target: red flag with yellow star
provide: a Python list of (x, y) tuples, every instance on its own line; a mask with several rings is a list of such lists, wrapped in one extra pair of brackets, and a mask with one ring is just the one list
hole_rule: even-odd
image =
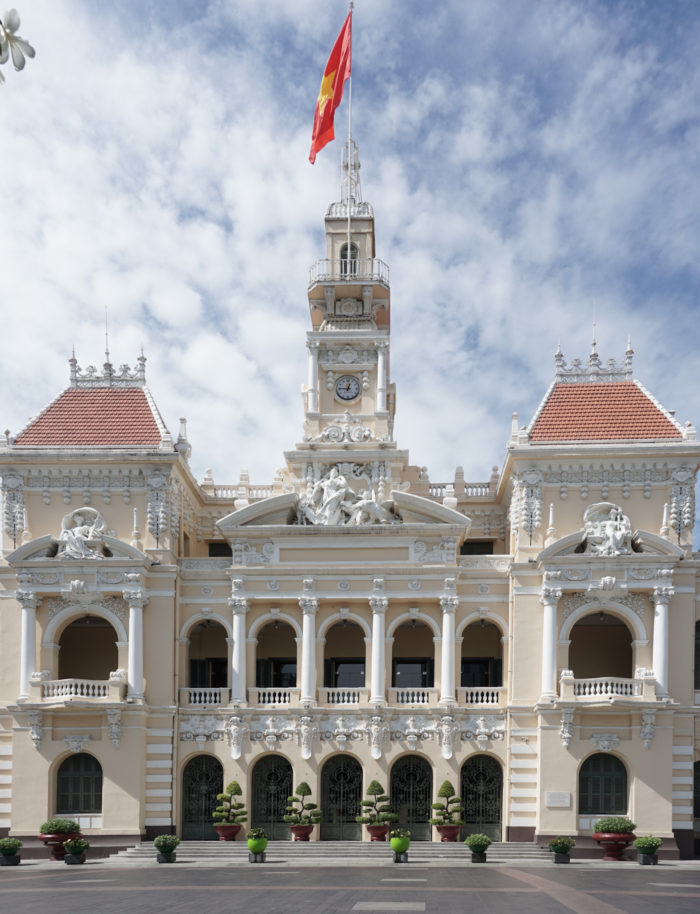
[(331, 52), (323, 76), (315, 110), (311, 147), (309, 159), (312, 164), (315, 162), (316, 154), (329, 142), (334, 139), (334, 114), (342, 99), (345, 82), (351, 74), (351, 31), (352, 9), (348, 15)]

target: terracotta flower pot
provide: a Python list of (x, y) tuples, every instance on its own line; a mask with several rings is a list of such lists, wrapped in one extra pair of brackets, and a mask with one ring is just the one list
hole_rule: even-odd
[(461, 829), (461, 825), (438, 825), (436, 828), (440, 836), (441, 842), (456, 843), (458, 839)]
[(239, 824), (214, 824), (214, 828), (219, 836), (219, 841), (234, 841), (242, 826)]
[(373, 842), (386, 842), (386, 837), (389, 830), (389, 824), (377, 824), (373, 825), (367, 825), (367, 830), (370, 836), (370, 840)]
[(67, 852), (62, 844), (70, 839), (75, 839), (83, 837), (81, 833), (77, 832), (75, 833), (59, 833), (39, 834), (38, 839), (42, 841), (51, 851), (50, 860), (63, 861)]
[(309, 837), (314, 827), (313, 825), (293, 825), (289, 827), (295, 841), (309, 842)]
[(609, 861), (620, 861), (625, 851), (635, 838), (635, 833), (596, 832), (592, 836), (605, 851), (603, 859)]

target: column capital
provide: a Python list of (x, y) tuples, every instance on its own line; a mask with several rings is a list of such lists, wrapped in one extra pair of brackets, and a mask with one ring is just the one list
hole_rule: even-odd
[(130, 588), (125, 588), (122, 592), (122, 596), (127, 603), (130, 609), (142, 609), (148, 602), (148, 598), (146, 595), (144, 589), (132, 587)]
[(388, 597), (376, 594), (372, 594), (369, 598), (369, 602), (372, 612), (376, 614), (384, 614), (388, 606)]
[(247, 598), (242, 596), (231, 596), (226, 600), (234, 615), (235, 614), (246, 614), (249, 608), (249, 603)]
[(39, 601), (38, 597), (34, 590), (26, 587), (26, 585), (19, 588), (16, 592), (16, 598), (23, 609), (32, 610), (37, 608)]
[(444, 595), (440, 597), (440, 605), (444, 613), (454, 613), (459, 604), (459, 598), (454, 595)]
[(539, 600), (544, 605), (556, 605), (562, 596), (562, 592), (561, 588), (545, 586), (541, 590)]
[(319, 601), (317, 597), (306, 594), (298, 597), (298, 602), (301, 609), (304, 614), (310, 614), (315, 615), (319, 606)]
[(664, 585), (660, 585), (653, 588), (653, 601), (655, 605), (661, 605), (668, 606), (669, 603), (675, 592), (674, 586)]

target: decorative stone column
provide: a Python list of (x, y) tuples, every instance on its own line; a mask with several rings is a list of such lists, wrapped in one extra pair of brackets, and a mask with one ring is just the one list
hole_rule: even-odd
[(455, 613), (460, 599), (454, 594), (446, 594), (440, 597), (440, 604), (442, 609), (441, 670), (441, 690), (440, 703), (449, 706), (454, 704), (456, 700), (455, 683)]
[(557, 697), (556, 684), (557, 617), (557, 610), (558, 602), (562, 595), (561, 588), (543, 587), (540, 596), (540, 601), (543, 606), (542, 646), (541, 659), (541, 701), (551, 701)]
[(376, 400), (376, 412), (382, 412), (386, 411), (386, 401), (387, 381), (386, 360), (387, 344), (384, 340), (376, 342), (377, 358), (377, 377)]
[(227, 600), (232, 612), (232, 621), (233, 643), (231, 657), (231, 704), (245, 703), (247, 698), (246, 685), (246, 617), (249, 607), (249, 603), (243, 592), (243, 581), (235, 578), (232, 582), (232, 596)]
[(16, 597), (21, 606), (21, 633), (20, 656), (20, 676), (18, 701), (24, 701), (30, 698), (29, 686), (31, 677), (36, 671), (36, 610), (38, 603), (38, 599), (32, 588), (23, 582), (20, 574), (20, 585), (17, 590)]
[(308, 392), (307, 407), (308, 412), (314, 413), (318, 411), (318, 365), (319, 343), (311, 341), (307, 343), (308, 355), (308, 364), (307, 387)]
[(300, 700), (302, 704), (307, 706), (316, 703), (316, 650), (315, 617), (319, 603), (318, 598), (312, 594), (313, 588), (313, 580), (305, 579), (303, 583), (304, 592), (299, 598), (298, 602), (303, 614), (302, 637), (301, 695)]
[(385, 616), (388, 605), (388, 598), (384, 595), (375, 593), (369, 597), (369, 602), (372, 613), (371, 675), (370, 684), (370, 704), (383, 707), (386, 703), (385, 678)]
[(658, 697), (668, 697), (669, 647), (669, 603), (674, 593), (674, 588), (668, 585), (655, 587), (653, 591), (654, 615), (652, 653), (652, 666), (657, 685)]
[(122, 592), (123, 596), (129, 607), (129, 627), (127, 689), (127, 701), (139, 701), (144, 699), (143, 684), (143, 609), (148, 600), (142, 587), (142, 579), (140, 574), (126, 574), (125, 578), (129, 584)]

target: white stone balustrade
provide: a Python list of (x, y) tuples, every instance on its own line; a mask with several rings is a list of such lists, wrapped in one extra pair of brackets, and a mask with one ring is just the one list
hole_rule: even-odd
[(338, 688), (321, 688), (319, 691), (319, 703), (322, 704), (336, 706), (350, 706), (365, 705), (368, 703), (369, 691), (367, 688), (359, 687), (354, 688), (344, 687)]
[(126, 685), (125, 681), (111, 680), (92, 680), (72, 678), (70, 679), (32, 681), (31, 685), (40, 691), (41, 700), (58, 700), (62, 701), (69, 699), (114, 701), (123, 701)]
[(273, 687), (257, 688), (248, 688), (249, 698), (249, 703), (254, 706), (286, 706), (298, 704), (300, 692), (298, 688), (289, 688)]
[(633, 699), (652, 702), (656, 700), (656, 693), (655, 682), (652, 678), (638, 679), (615, 677), (602, 677), (579, 679), (562, 675), (560, 682), (560, 700), (588, 701), (593, 702), (613, 698)]
[(389, 688), (389, 705), (414, 705), (416, 706), (437, 705), (439, 692), (437, 688), (406, 687), (408, 688)]
[(457, 692), (457, 700), (459, 705), (501, 705), (505, 691), (503, 687), (458, 687)]
[(228, 688), (207, 688), (189, 687), (179, 689), (179, 695), (180, 705), (201, 706), (217, 706), (229, 704), (229, 697), (230, 693)]

